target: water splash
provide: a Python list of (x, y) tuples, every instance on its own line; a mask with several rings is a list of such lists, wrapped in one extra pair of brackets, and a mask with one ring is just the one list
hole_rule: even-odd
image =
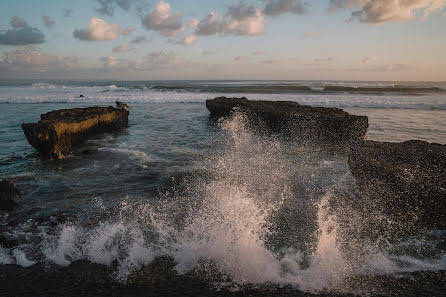
[[(220, 122), (221, 133), (214, 149), (203, 162), (202, 170), (178, 183), (172, 190), (163, 192), (156, 201), (144, 202), (121, 201), (117, 211), (106, 214), (100, 219), (62, 224), (58, 233), (47, 236), (43, 250), (46, 259), (61, 265), (66, 265), (78, 259), (88, 259), (94, 262), (107, 265), (118, 262), (116, 278), (124, 281), (141, 266), (151, 263), (157, 256), (171, 256), (175, 261), (175, 269), (180, 275), (209, 264), (237, 285), (271, 283), (283, 285), (291, 285), (301, 290), (312, 292), (327, 290), (343, 291), (348, 289), (348, 279), (357, 275), (413, 271), (419, 269), (437, 270), (444, 268), (444, 257), (425, 260), (417, 260), (406, 255), (398, 256), (367, 242), (358, 243), (363, 238), (354, 240), (343, 229), (346, 221), (350, 224), (349, 228), (358, 228), (362, 222), (360, 213), (355, 215), (346, 211), (340, 212), (330, 204), (340, 198), (334, 188), (347, 185), (345, 173), (330, 169), (335, 162), (327, 162), (301, 156), (301, 151), (295, 149), (273, 137), (260, 136), (252, 131), (243, 115), (237, 114), (232, 118)], [(213, 273), (212, 269), (203, 269), (203, 273)], [(284, 228), (283, 222), (292, 227)], [(332, 179), (327, 181), (327, 174)]]

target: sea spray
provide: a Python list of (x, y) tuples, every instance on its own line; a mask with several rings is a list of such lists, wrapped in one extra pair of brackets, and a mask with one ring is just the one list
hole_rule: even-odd
[[(106, 210), (100, 218), (83, 219), (60, 225), (58, 233), (46, 235), (43, 252), (47, 260), (65, 266), (78, 259), (85, 259), (110, 266), (117, 262), (116, 278), (123, 281), (159, 256), (171, 256), (174, 260), (176, 273), (183, 274), (205, 267), (214, 267), (223, 278), (237, 285), (266, 284), (291, 285), (299, 289), (312, 292), (325, 290), (348, 291), (356, 286), (349, 284), (349, 279), (361, 274), (413, 271), (417, 269), (441, 270), (443, 258), (419, 262), (409, 259), (403, 268), (399, 265), (404, 257), (395, 256), (362, 238), (355, 238), (344, 230), (348, 224), (351, 230), (356, 230), (364, 220), (364, 214), (344, 206), (333, 207), (343, 194), (337, 188), (348, 187), (349, 176), (342, 170), (333, 169), (343, 161), (321, 162), (317, 151), (303, 151), (272, 136), (265, 136), (252, 130), (243, 114), (235, 114), (232, 118), (221, 121), (219, 139), (215, 140), (215, 146), (202, 161), (201, 170), (174, 183), (174, 187), (163, 191), (156, 200), (134, 202), (126, 197), (115, 209)], [(215, 273), (215, 269), (200, 269), (202, 273)]]

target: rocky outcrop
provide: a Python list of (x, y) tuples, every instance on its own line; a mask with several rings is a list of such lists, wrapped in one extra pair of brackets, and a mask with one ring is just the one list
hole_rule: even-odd
[(400, 223), (402, 228), (409, 230), (413, 228), (420, 229), (428, 228), (441, 229), (446, 229), (446, 145), (432, 144), (426, 142), (413, 140), (401, 143), (391, 143), (371, 141), (366, 141), (361, 145), (353, 147), (349, 156), (349, 163), (352, 173), (361, 192), (373, 201), (376, 208), (393, 220)]
[(15, 201), (14, 200), (15, 198), (21, 195), (21, 192), (15, 187), (13, 183), (8, 180), (1, 180), (0, 183), (0, 210), (11, 210), (17, 205)]
[(129, 112), (123, 109), (118, 109), (111, 107), (92, 107), (88, 108), (81, 108), (58, 110), (41, 115), (41, 120), (37, 123), (28, 123), (22, 124), (22, 128), (26, 137), (31, 145), (38, 150), (42, 157), (59, 159), (63, 158), (65, 154), (70, 152), (73, 146), (82, 142), (91, 134), (112, 131), (123, 128), (128, 126), (128, 118)]
[(251, 120), (255, 122), (257, 126), (265, 125), (268, 130), (273, 132), (287, 135), (305, 142), (315, 142), (333, 145), (348, 145), (363, 141), (367, 132), (368, 124), (368, 118), (364, 116), (359, 116), (351, 115), (341, 109), (335, 108), (314, 107), (302, 105), (296, 102), (286, 101), (251, 101), (246, 98), (232, 98), (220, 97), (215, 99), (206, 101), (206, 105), (212, 116), (217, 118), (229, 116), (236, 110), (248, 115)]

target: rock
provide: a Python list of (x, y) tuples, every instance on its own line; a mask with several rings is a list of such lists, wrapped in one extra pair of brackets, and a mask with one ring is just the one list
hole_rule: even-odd
[(371, 141), (366, 141), (361, 145), (352, 148), (349, 157), (349, 163), (352, 173), (361, 192), (374, 202), (376, 208), (393, 220), (400, 224), (403, 229), (446, 229), (446, 145), (432, 144), (422, 141), (416, 141), (412, 140), (401, 143), (391, 143)]
[(88, 155), (98, 152), (98, 149), (96, 148), (89, 148), (84, 150), (83, 149), (82, 154)]
[(207, 100), (206, 105), (212, 116), (217, 118), (230, 116), (236, 110), (244, 113), (257, 125), (265, 125), (268, 130), (277, 133), (286, 135), (302, 141), (323, 143), (331, 145), (347, 145), (360, 142), (365, 138), (368, 126), (368, 118), (365, 116), (359, 116), (351, 115), (341, 109), (335, 108), (314, 107), (302, 105), (296, 102), (286, 101), (251, 101), (246, 98), (232, 98), (220, 97), (212, 100)]
[(122, 102), (118, 101), (116, 101), (116, 105), (118, 109), (127, 109), (132, 108), (132, 107)]
[(112, 131), (123, 128), (128, 126), (128, 111), (111, 107), (91, 107), (89, 108), (77, 108), (73, 109), (57, 110), (41, 115), (41, 120), (37, 123), (28, 123), (22, 124), (22, 128), (26, 137), (31, 145), (38, 150), (43, 158), (59, 159), (63, 158), (65, 154), (70, 152), (73, 146), (78, 144), (84, 141), (88, 135), (95, 133), (99, 133)]
[(8, 180), (4, 180), (0, 181), (0, 210), (11, 210), (18, 204), (13, 200), (17, 197), (21, 195), (21, 192), (15, 187), (13, 183)]
[(79, 97), (80, 98), (84, 98), (85, 96), (81, 94)]

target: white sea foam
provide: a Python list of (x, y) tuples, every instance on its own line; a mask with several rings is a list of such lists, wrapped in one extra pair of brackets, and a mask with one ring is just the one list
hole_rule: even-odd
[[(20, 87), (8, 86), (0, 88), (0, 103), (82, 103), (113, 104), (118, 100), (134, 103), (146, 102), (153, 103), (165, 103), (186, 102), (201, 103), (205, 100), (214, 98), (223, 94), (192, 91), (159, 91), (150, 87), (133, 88), (119, 87), (115, 85), (95, 86), (72, 86), (38, 83), (31, 86)], [(235, 93), (225, 93), (224, 96), (231, 97), (246, 97), (253, 100), (286, 100), (295, 101), (303, 104), (316, 106), (345, 108), (350, 107), (375, 108), (410, 109), (437, 110), (446, 110), (446, 94), (442, 93), (406, 96), (389, 94), (385, 95), (355, 94), (340, 93), (326, 94), (257, 94)], [(313, 83), (312, 88), (316, 90), (321, 88), (325, 85)], [(85, 96), (80, 99), (80, 95)], [(231, 82), (230, 84), (238, 84)]]
[[(387, 249), (374, 246), (355, 246), (356, 242), (344, 237), (338, 220), (346, 213), (339, 213), (331, 207), (331, 202), (338, 198), (328, 185), (325, 192), (315, 197), (316, 227), (313, 237), (298, 233), (299, 240), (311, 246), (306, 250), (290, 245), (278, 245), (268, 241), (276, 235), (273, 225), (281, 214), (285, 203), (297, 203), (294, 186), (297, 176), (311, 179), (312, 173), (327, 166), (327, 162), (310, 162), (296, 165), (281, 142), (257, 136), (248, 128), (242, 115), (237, 115), (232, 119), (220, 123), (224, 136), (221, 148), (210, 157), (202, 162), (208, 173), (205, 178), (196, 177), (185, 180), (182, 190), (162, 194), (159, 200), (135, 204), (124, 200), (120, 205), (118, 214), (99, 223), (89, 225), (84, 222), (72, 222), (61, 225), (58, 233), (46, 236), (43, 252), (47, 259), (61, 265), (67, 265), (78, 259), (88, 259), (94, 262), (109, 265), (114, 261), (118, 261), (117, 279), (124, 280), (139, 267), (152, 261), (155, 257), (165, 255), (173, 257), (176, 263), (175, 270), (181, 274), (202, 267), (204, 263), (210, 263), (236, 284), (256, 284), (271, 283), (294, 286), (304, 291), (343, 290), (345, 281), (356, 275), (407, 272), (421, 270), (443, 270), (446, 255), (431, 259), (418, 259), (404, 255), (395, 256)], [(334, 183), (338, 186), (347, 182), (343, 173)], [(286, 237), (295, 236), (299, 225), (288, 234), (280, 234)], [(306, 219), (287, 213), (297, 223)], [(361, 218), (349, 220), (353, 224), (362, 224)]]

